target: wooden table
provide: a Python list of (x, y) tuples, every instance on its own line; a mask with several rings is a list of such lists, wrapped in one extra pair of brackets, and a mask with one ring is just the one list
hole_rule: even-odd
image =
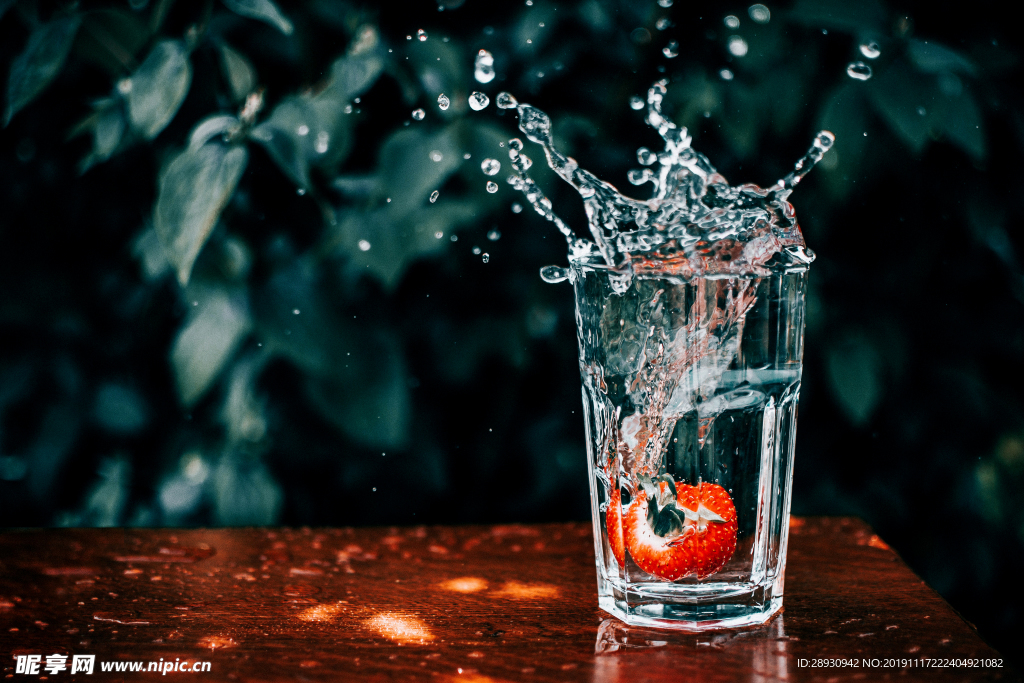
[[(694, 634), (628, 627), (597, 609), (591, 528), (585, 524), (370, 529), (56, 530), (10, 531), (0, 534), (0, 678), (16, 680), (156, 680), (157, 673), (102, 672), (103, 665), (158, 662), (210, 663), (206, 673), (168, 671), (166, 680), (233, 681), (408, 680), (465, 682), (506, 681), (598, 681), (603, 682), (748, 680), (1021, 680), (1008, 667), (884, 667), (888, 658), (934, 664), (947, 659), (1001, 659), (952, 608), (910, 571), (892, 550), (858, 519), (793, 519), (784, 613), (764, 627), (746, 631)], [(94, 675), (70, 674), (73, 655), (95, 655)], [(41, 656), (39, 675), (16, 673), (17, 656)], [(46, 674), (47, 655), (67, 655), (67, 670)], [(851, 660), (857, 667), (810, 666), (822, 659)]]

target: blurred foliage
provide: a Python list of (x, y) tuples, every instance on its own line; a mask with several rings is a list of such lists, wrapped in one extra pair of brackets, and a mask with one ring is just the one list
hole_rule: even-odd
[[(369, 2), (238, 0), (217, 2), (0, 0), (0, 71), (6, 74), (0, 150), (0, 523), (7, 525), (374, 524), (587, 518), (589, 511), (571, 295), (538, 279), (537, 267), (566, 259), (562, 239), (505, 186), (489, 194), (479, 165), (516, 132), (512, 112), (468, 107), (469, 93), (507, 90), (551, 113), (558, 145), (599, 176), (622, 185), (638, 145), (659, 146), (628, 101), (665, 74), (671, 81), (666, 108), (729, 179), (767, 184), (786, 173), (821, 126), (835, 132), (838, 143), (794, 196), (809, 244), (818, 252), (809, 297), (806, 368), (793, 508), (797, 514), (855, 514), (864, 517), (1004, 652), (1024, 634), (1015, 571), (1024, 557), (1024, 408), (1016, 381), (1024, 355), (1024, 277), (1019, 256), (1024, 115), (1016, 34), (993, 7), (947, 13), (936, 6), (809, 0), (762, 9), (606, 0), (478, 6), (456, 0), (395, 13)], [(577, 196), (538, 164), (535, 176), (572, 226), (586, 224)], [(473, 60), (480, 49), (492, 51), (497, 77), (486, 85), (473, 81)]]

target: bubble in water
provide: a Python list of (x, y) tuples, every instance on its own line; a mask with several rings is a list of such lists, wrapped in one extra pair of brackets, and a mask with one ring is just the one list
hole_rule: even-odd
[(564, 281), (568, 278), (568, 270), (565, 268), (553, 265), (545, 266), (540, 269), (540, 277), (546, 282), (552, 284), (558, 283)]
[(664, 8), (668, 8), (672, 6), (673, 2), (673, 0), (658, 0), (658, 5)]
[(872, 68), (863, 62), (851, 62), (847, 67), (846, 72), (848, 76), (856, 80), (865, 81), (872, 77)]
[(490, 259), (490, 257), (488, 253), (484, 252), (481, 256), (481, 259), (483, 263), (488, 263)]
[(864, 57), (868, 59), (875, 59), (879, 57), (881, 52), (879, 45), (876, 42), (872, 41), (859, 46), (859, 50)]
[(501, 165), (498, 160), (491, 158), (486, 158), (481, 163), (481, 169), (485, 175), (492, 176), (496, 175), (500, 171)]
[(674, 40), (669, 42), (665, 48), (663, 48), (662, 52), (665, 57), (670, 59), (678, 56), (679, 52), (679, 45), (677, 41)]
[(748, 9), (748, 14), (755, 23), (762, 24), (767, 24), (770, 20), (770, 11), (768, 7), (762, 4), (753, 4)]
[(425, 119), (425, 112), (423, 108), (418, 108), (412, 111), (412, 118), (418, 121)]
[(429, 198), (430, 203), (435, 203), (437, 200), (439, 196), (439, 191), (435, 190), (436, 191), (433, 191)]
[(429, 155), (432, 161), (436, 163), (443, 160), (443, 154), (438, 150), (432, 150)]
[(488, 240), (493, 241), (497, 241), (501, 238), (501, 233), (495, 229), (491, 229), (487, 234)]
[(657, 155), (646, 147), (642, 147), (637, 150), (637, 156), (639, 163), (645, 166), (649, 166), (653, 164), (657, 161)]
[(370, 250), (371, 244), (367, 240), (363, 239), (358, 241), (358, 247), (360, 250), (365, 252)]
[(511, 207), (512, 212), (517, 214), (521, 213), (522, 209), (523, 208), (521, 204), (517, 202), (515, 202), (511, 205), (510, 209)]
[(734, 15), (727, 15), (723, 20), (724, 24), (731, 29), (735, 29), (740, 26), (740, 22), (739, 18)]
[(497, 184), (492, 181), (487, 181), (486, 188), (487, 192), (492, 193), (496, 193), (499, 189)]
[(663, 17), (658, 19), (655, 26), (657, 30), (661, 31), (665, 30), (671, 26), (671, 20), (667, 17)]
[(424, 42), (428, 39), (427, 32), (423, 29), (418, 29), (416, 34), (419, 41)]
[(630, 98), (630, 107), (634, 110), (639, 110), (643, 109), (645, 105), (643, 99), (635, 95)]
[(469, 96), (468, 100), (470, 107), (475, 111), (480, 111), (487, 107), (490, 102), (489, 97), (485, 94), (479, 91), (475, 91)]
[(501, 109), (511, 109), (517, 107), (518, 105), (516, 98), (509, 93), (503, 91), (498, 94), (496, 101), (497, 106)]
[(737, 57), (742, 57), (746, 55), (749, 49), (746, 41), (741, 36), (731, 36), (728, 40), (728, 49), (731, 54)]
[(443, 93), (438, 96), (437, 101), (439, 108), (443, 111), (447, 110), (450, 105), (450, 99)]
[(488, 50), (480, 49), (477, 54), (474, 65), (474, 77), (479, 83), (484, 84), (491, 82), (495, 78), (494, 61), (493, 55)]

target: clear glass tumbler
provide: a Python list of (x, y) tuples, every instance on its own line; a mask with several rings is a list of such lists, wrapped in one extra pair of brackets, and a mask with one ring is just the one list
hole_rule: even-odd
[(575, 288), (600, 607), (629, 624), (698, 630), (750, 626), (768, 621), (782, 606), (797, 409), (802, 369), (806, 266), (746, 276), (722, 275), (685, 279), (654, 267), (634, 274), (629, 282), (592, 259), (573, 259), (569, 278)]

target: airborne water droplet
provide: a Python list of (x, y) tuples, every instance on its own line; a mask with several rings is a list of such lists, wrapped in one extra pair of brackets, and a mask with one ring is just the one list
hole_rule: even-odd
[(662, 17), (657, 20), (656, 25), (655, 24), (657, 30), (661, 31), (665, 30), (671, 26), (671, 20), (667, 17)]
[(492, 241), (496, 241), (500, 239), (501, 234), (497, 229), (493, 229), (488, 232), (487, 236), (488, 240)]
[(653, 164), (657, 161), (657, 155), (647, 148), (646, 147), (642, 147), (637, 150), (637, 156), (639, 163), (645, 166), (649, 166)]
[(658, 5), (664, 8), (668, 8), (672, 6), (673, 2), (673, 0), (658, 0)]
[(565, 268), (553, 265), (545, 266), (540, 269), (540, 276), (545, 282), (553, 284), (565, 281), (568, 277), (568, 270)]
[(434, 237), (439, 240), (443, 238), (444, 233), (441, 231), (437, 231), (434, 233)]
[(500, 171), (501, 165), (498, 160), (491, 158), (486, 158), (481, 163), (481, 169), (485, 175), (492, 176), (496, 175)]
[(360, 250), (365, 252), (370, 250), (371, 244), (367, 240), (363, 239), (358, 241), (358, 247)]
[(422, 108), (418, 108), (412, 111), (412, 118), (418, 121), (425, 119), (425, 112)]
[(740, 26), (740, 22), (739, 18), (734, 15), (727, 15), (723, 20), (724, 24), (731, 29), (735, 29)]
[(439, 108), (443, 111), (447, 110), (450, 105), (450, 99), (443, 93), (438, 96), (437, 101)]
[(755, 23), (762, 24), (767, 24), (770, 20), (770, 11), (768, 7), (762, 4), (753, 4), (748, 9), (748, 14)]
[(485, 253), (482, 254), (481, 259), (483, 263), (488, 263), (490, 259), (490, 258), (489, 254), (485, 252)]
[(487, 95), (479, 91), (475, 91), (469, 96), (468, 100), (470, 107), (475, 111), (480, 111), (487, 107), (490, 101)]
[(490, 82), (495, 78), (494, 61), (493, 55), (486, 50), (482, 49), (477, 52), (474, 65), (474, 78), (480, 83), (485, 84)]
[(510, 109), (515, 108), (518, 104), (516, 98), (509, 93), (503, 91), (498, 94), (496, 101), (497, 106), (502, 109)]
[(859, 62), (853, 62), (848, 65), (846, 71), (848, 76), (856, 80), (865, 81), (872, 77), (872, 68), (863, 62), (857, 61)]
[(517, 214), (522, 212), (522, 206), (519, 202), (514, 202), (511, 206), (511, 208), (512, 212)]
[(859, 50), (864, 57), (868, 59), (877, 59), (880, 55), (880, 47), (875, 41), (859, 45)]
[(677, 41), (674, 40), (669, 42), (665, 48), (663, 48), (662, 53), (666, 58), (671, 59), (677, 57), (679, 53), (679, 45)]
[(496, 193), (499, 189), (497, 184), (492, 181), (487, 181), (486, 188), (487, 192), (492, 193)]
[(429, 198), (430, 203), (435, 203), (439, 196), (439, 191), (435, 190), (436, 191), (433, 191)]
[(417, 32), (417, 36), (419, 40), (419, 41), (424, 42), (428, 39), (427, 32), (423, 29), (418, 29)]
[(728, 49), (731, 54), (737, 57), (744, 57), (747, 53), (749, 48), (747, 43), (741, 36), (731, 36), (728, 40)]
[(630, 107), (634, 110), (640, 110), (644, 108), (644, 101), (638, 96), (635, 95), (630, 98)]
[(482, 251), (478, 246), (474, 246), (472, 249), (472, 253), (475, 255), (480, 255)]

